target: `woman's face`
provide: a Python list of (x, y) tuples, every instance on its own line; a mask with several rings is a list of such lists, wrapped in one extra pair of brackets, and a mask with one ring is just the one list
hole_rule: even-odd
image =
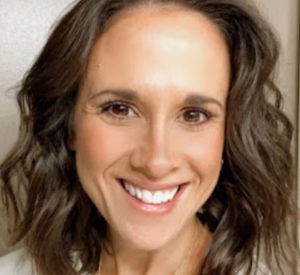
[(221, 165), (224, 136), (226, 100), (230, 76), (229, 57), (225, 43), (220, 32), (209, 20), (197, 13), (173, 8), (168, 10), (159, 9), (132, 11), (121, 16), (99, 39), (92, 50), (85, 78), (81, 86), (75, 112), (75, 138), (70, 144), (75, 151), (78, 174), (84, 189), (106, 220), (110, 230), (129, 245), (136, 248), (149, 250), (158, 249), (177, 236), (185, 226), (194, 218), (196, 213), (210, 196), (218, 180)]

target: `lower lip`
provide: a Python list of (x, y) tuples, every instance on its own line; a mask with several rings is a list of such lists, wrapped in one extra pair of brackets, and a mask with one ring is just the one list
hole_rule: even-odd
[(132, 196), (126, 191), (122, 185), (121, 181), (118, 180), (119, 183), (121, 187), (124, 192), (129, 204), (131, 205), (137, 210), (141, 212), (146, 214), (159, 215), (165, 215), (171, 212), (175, 207), (184, 191), (187, 187), (188, 184), (185, 184), (181, 185), (180, 189), (173, 199), (172, 200), (165, 203), (159, 204), (149, 204), (142, 201)]

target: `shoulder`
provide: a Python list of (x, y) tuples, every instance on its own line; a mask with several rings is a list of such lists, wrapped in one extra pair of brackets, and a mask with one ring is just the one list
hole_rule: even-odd
[(36, 275), (32, 267), (32, 262), (28, 257), (26, 254), (24, 249), (19, 249), (4, 256), (0, 258), (0, 274), (11, 275)]
[[(32, 259), (27, 254), (25, 249), (23, 248), (10, 253), (2, 257), (0, 257), (0, 275), (37, 275)], [(82, 265), (80, 259), (79, 260), (80, 253), (75, 251), (71, 252), (71, 254), (72, 259), (73, 257), (75, 271), (80, 269)], [(89, 275), (88, 273), (84, 273), (83, 275)]]

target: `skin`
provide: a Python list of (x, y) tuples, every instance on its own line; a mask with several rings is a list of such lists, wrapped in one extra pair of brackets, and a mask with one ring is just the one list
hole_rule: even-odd
[[(75, 111), (75, 138), (70, 142), (72, 149), (76, 151), (76, 159), (78, 174), (84, 189), (107, 222), (108, 232), (106, 242), (113, 255), (103, 254), (101, 274), (174, 274), (181, 262), (179, 274), (194, 274), (212, 236), (196, 219), (195, 214), (209, 198), (218, 181), (221, 164), (224, 139), (226, 100), (228, 91), (230, 75), (229, 55), (223, 38), (218, 28), (201, 14), (173, 7), (169, 9), (154, 9), (148, 8), (130, 11), (120, 16), (99, 39), (92, 50), (85, 78), (81, 85)], [(186, 188), (172, 211), (165, 215), (151, 215), (140, 212), (133, 208), (125, 198), (127, 195), (118, 182), (119, 178), (145, 183), (149, 188), (160, 190), (171, 184), (188, 183)], [(106, 93), (99, 95), (102, 90), (134, 90), (140, 99), (125, 99), (118, 95)], [(195, 95), (210, 98), (208, 102), (185, 102), (185, 98), (191, 93)], [(105, 113), (100, 110), (108, 100), (125, 103), (130, 107), (114, 105)], [(197, 248), (188, 253), (195, 242)]]

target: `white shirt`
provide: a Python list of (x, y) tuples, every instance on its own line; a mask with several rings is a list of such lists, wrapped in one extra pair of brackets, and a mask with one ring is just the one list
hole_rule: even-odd
[[(24, 249), (19, 249), (4, 256), (0, 258), (0, 275), (38, 275), (35, 270), (34, 270), (32, 261), (27, 257), (25, 256)], [(259, 270), (256, 275), (272, 275), (272, 274), (264, 265), (260, 263), (259, 266)], [(236, 275), (243, 275), (243, 272), (240, 272)]]
[(25, 257), (23, 249), (19, 249), (4, 256), (0, 258), (0, 274), (3, 275), (37, 275), (33, 270), (31, 261), (26, 257)]

